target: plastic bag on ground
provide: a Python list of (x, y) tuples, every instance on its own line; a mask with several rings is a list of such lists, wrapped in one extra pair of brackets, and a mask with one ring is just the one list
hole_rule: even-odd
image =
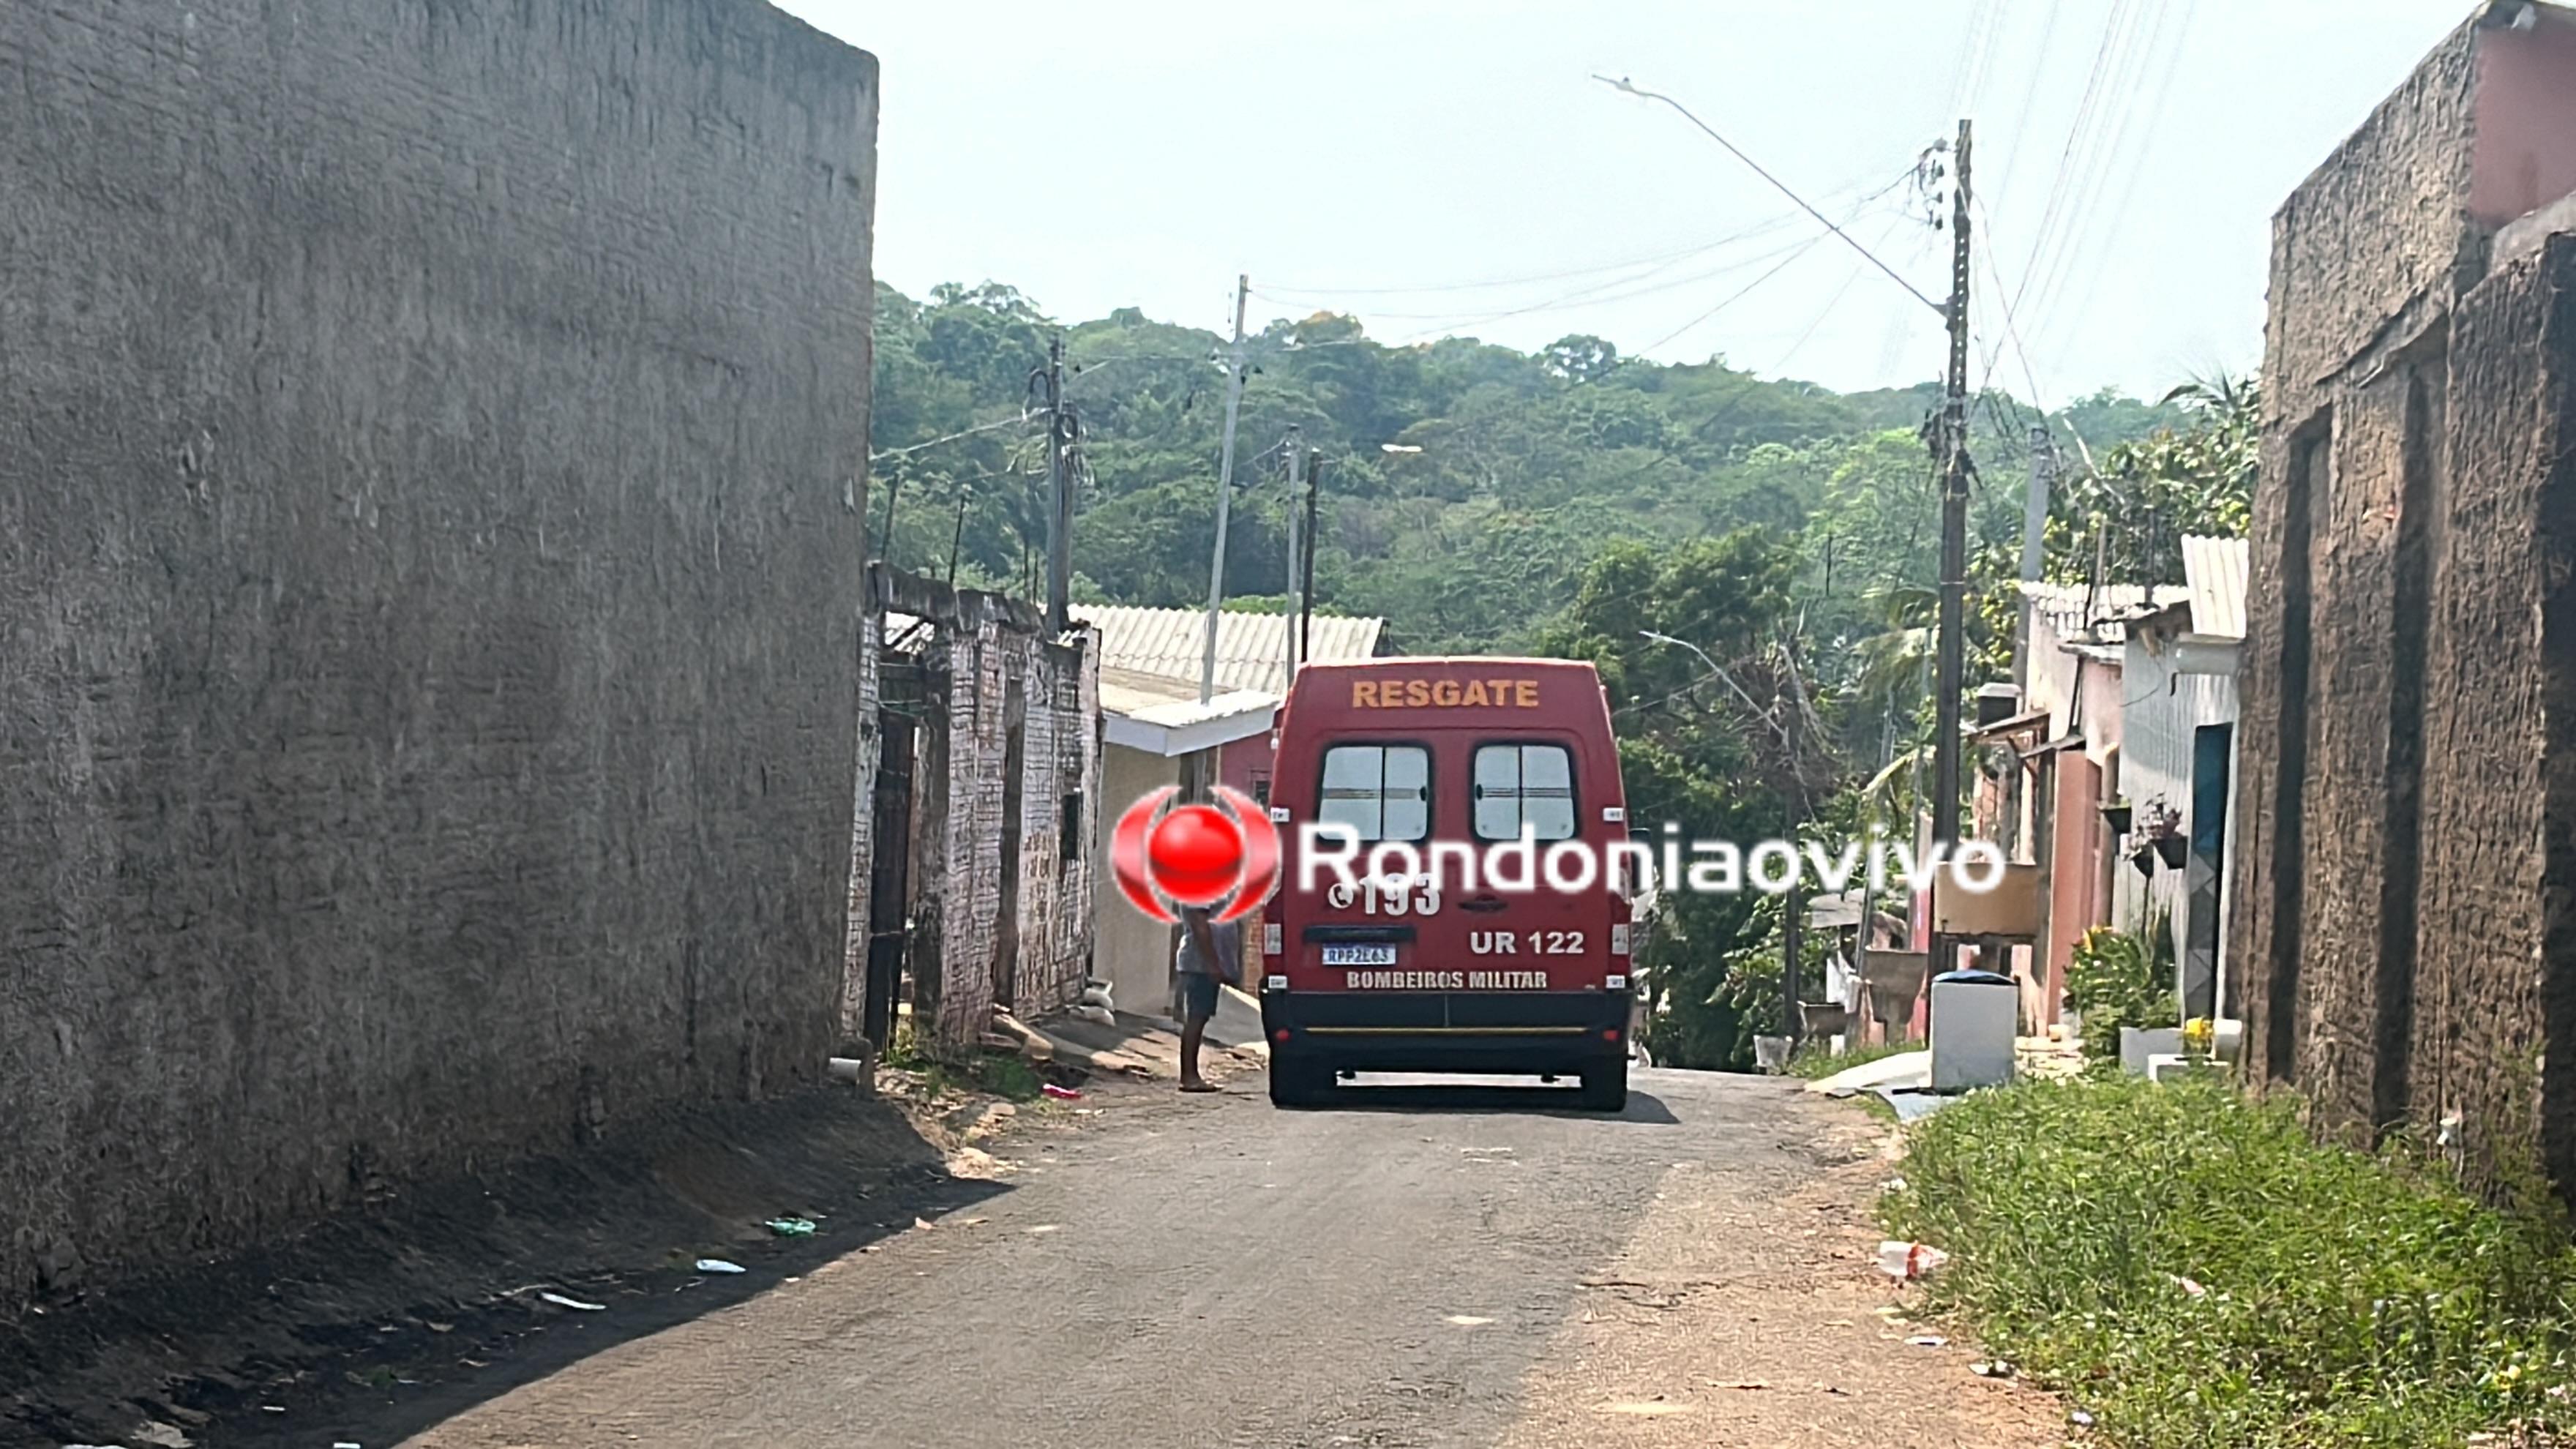
[(1903, 1281), (1926, 1278), (1947, 1264), (1949, 1254), (1923, 1243), (1889, 1240), (1881, 1243), (1876, 1257), (1879, 1268), (1893, 1278)]

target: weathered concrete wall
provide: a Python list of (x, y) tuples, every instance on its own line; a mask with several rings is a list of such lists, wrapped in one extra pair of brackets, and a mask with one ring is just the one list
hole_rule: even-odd
[[(2576, 243), (2527, 224), (2492, 230), (2498, 171), (2547, 178), (2576, 164), (2563, 133), (2534, 150), (2516, 118), (2576, 93), (2576, 49), (2555, 13), (2530, 34), (2475, 24), (2454, 36), (2276, 218), (2265, 468), (2255, 507), (2252, 605), (2244, 660), (2230, 982), (2245, 1002), (2250, 1063), (2264, 1080), (2297, 1086), (2323, 1128), (2358, 1141), (2403, 1122), (2459, 1117), (2481, 1163), (2535, 1162), (2576, 1187), (2576, 983), (2576, 922), (2563, 923), (2576, 864), (2576, 600), (2562, 597), (2576, 554), (2576, 495), (2565, 441), (2576, 381)], [(2500, 74), (2516, 91), (2506, 105), (2479, 87)]]
[(838, 1047), (851, 1051), (866, 1038), (867, 964), (871, 933), (876, 928), (871, 918), (872, 868), (875, 857), (875, 795), (882, 758), (881, 719), (884, 612), (871, 605), (863, 617), (857, 649), (859, 682), (855, 748), (856, 757), (843, 954), (843, 978), (838, 1017)]
[(876, 73), (872, 59), (747, 0), (193, 0), (14, 7), (0, 38), (0, 842), (0, 1301), (106, 1268), (219, 1251), (331, 1208), (380, 1175), (431, 1174), (569, 1143), (651, 1105), (767, 1094), (821, 1077), (840, 983), (860, 611)]
[[(2453, 328), (2447, 519), (2439, 620), (2432, 653), (2425, 779), (2425, 868), (2410, 1077), (2419, 1115), (2460, 1113), (2480, 1154), (2525, 1157), (2541, 1119), (2563, 1134), (2576, 1100), (2567, 1087), (2566, 1046), (2548, 1041), (2572, 1019), (2564, 995), (2576, 972), (2576, 942), (2567, 938), (2576, 822), (2576, 699), (2568, 698), (2576, 625), (2565, 581), (2576, 556), (2576, 479), (2567, 456), (2576, 372), (2576, 243), (2562, 237), (2502, 270), (2462, 301)], [(2574, 1182), (2566, 1143), (2554, 1141), (2547, 1165), (2562, 1182)], [(2539, 1061), (2545, 1044), (2558, 1067), (2545, 1100)]]
[(2481, 263), (2475, 233), (2465, 218), (2478, 29), (2455, 31), (2275, 215), (2264, 379), (2267, 436), (2251, 531), (2254, 604), (2243, 654), (2239, 850), (2233, 865), (2234, 961), (2265, 988), (2247, 992), (2248, 1056), (2272, 1079), (2299, 1082), (2332, 1121), (2367, 1121), (2372, 1111), (2369, 1056), (2386, 891), (2384, 850), (2399, 438), (2386, 386), (2346, 398), (2345, 386), (2436, 325), (2458, 285)]
[[(1067, 860), (1060, 845), (1065, 797), (1078, 794), (1086, 821), (1098, 808), (1100, 785), (1096, 648), (1052, 643), (987, 615), (966, 627), (943, 630), (932, 652), (950, 680), (945, 737), (949, 796), (940, 853), (916, 864), (936, 869), (941, 931), (936, 957), (915, 956), (914, 971), (940, 975), (934, 1035), (945, 1048), (966, 1048), (988, 1027), (990, 1005), (1004, 999), (1026, 1016), (1069, 1003), (1078, 995), (1091, 946), (1094, 855), (1088, 840)], [(1006, 860), (1005, 808), (1017, 796), (1016, 870)], [(1007, 772), (1012, 732), (1020, 734), (1020, 782), (1013, 790)]]
[[(1048, 638), (1038, 610), (1004, 596), (945, 587), (881, 565), (890, 609), (931, 621), (929, 640), (920, 652), (928, 687), (913, 819), (911, 886), (913, 926), (907, 949), (915, 1024), (942, 1051), (973, 1050), (998, 1001), (1027, 1016), (1069, 1004), (1078, 997), (1092, 955), (1103, 763), (1097, 632), (1079, 624), (1063, 643)], [(1070, 843), (1065, 829), (1068, 806), (1076, 816)]]

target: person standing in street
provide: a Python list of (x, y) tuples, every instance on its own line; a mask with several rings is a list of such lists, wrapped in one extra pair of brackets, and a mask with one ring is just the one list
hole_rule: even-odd
[(1198, 1094), (1219, 1090), (1201, 1075), (1201, 1057), (1206, 1027), (1218, 1007), (1223, 985), (1239, 983), (1241, 966), (1241, 927), (1235, 922), (1214, 923), (1205, 907), (1183, 908), (1183, 932), (1175, 963), (1183, 987), (1184, 1019), (1181, 1041), (1181, 1090)]

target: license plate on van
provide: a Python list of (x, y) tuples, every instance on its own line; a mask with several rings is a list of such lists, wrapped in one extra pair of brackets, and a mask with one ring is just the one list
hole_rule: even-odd
[(1327, 945), (1323, 947), (1323, 965), (1348, 967), (1391, 966), (1395, 963), (1395, 947), (1391, 944), (1364, 944), (1360, 945)]

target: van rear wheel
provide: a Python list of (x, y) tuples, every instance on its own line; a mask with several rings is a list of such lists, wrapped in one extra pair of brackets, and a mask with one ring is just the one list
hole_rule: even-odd
[(1627, 1100), (1627, 1061), (1621, 1060), (1585, 1068), (1581, 1074), (1580, 1100), (1586, 1110), (1613, 1113), (1624, 1112)]

